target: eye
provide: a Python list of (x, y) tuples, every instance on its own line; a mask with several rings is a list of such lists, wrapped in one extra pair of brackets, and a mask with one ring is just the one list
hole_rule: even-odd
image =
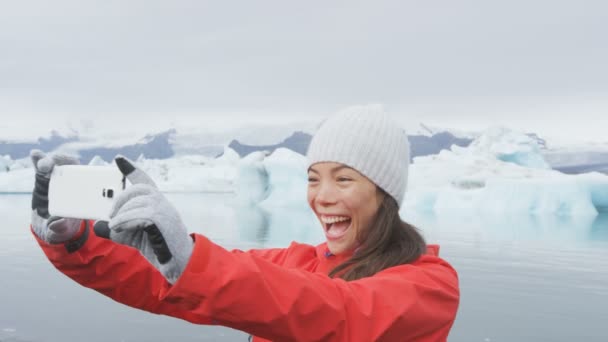
[(338, 177), (337, 180), (339, 182), (346, 182), (351, 181), (353, 180), (347, 177)]
[(309, 184), (311, 182), (316, 182), (319, 180), (315, 177), (309, 176), (308, 179)]

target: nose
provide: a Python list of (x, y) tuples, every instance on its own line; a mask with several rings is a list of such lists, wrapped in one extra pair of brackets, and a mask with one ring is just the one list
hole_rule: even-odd
[(336, 202), (336, 192), (334, 187), (328, 182), (321, 182), (318, 187), (314, 198), (317, 203), (321, 205), (327, 205), (332, 204)]

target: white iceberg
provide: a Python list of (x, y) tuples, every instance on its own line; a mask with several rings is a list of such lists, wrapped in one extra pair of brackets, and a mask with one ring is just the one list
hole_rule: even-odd
[(12, 160), (9, 155), (4, 155), (6, 156), (0, 156), (0, 173), (7, 172), (10, 170), (10, 165), (12, 164)]
[(408, 190), (402, 212), (415, 211), (423, 211), (441, 213), (465, 211), (483, 213), (516, 213), (570, 215), (595, 215), (599, 211), (604, 211), (608, 204), (608, 177), (600, 174), (566, 175), (548, 168), (536, 141), (524, 134), (502, 128), (492, 128), (478, 138), (466, 149), (454, 145), (450, 151), (443, 151), (437, 155), (416, 158), (410, 169)]
[[(522, 133), (502, 128), (490, 128), (479, 137), (466, 149), (454, 145), (450, 151), (443, 151), (437, 155), (416, 158), (409, 171), (409, 183), (401, 213), (405, 215), (413, 211), (439, 214), (456, 213), (499, 214), (504, 213), (542, 215), (548, 214), (564, 216), (595, 215), (600, 211), (608, 211), (608, 177), (597, 173), (572, 176), (549, 169), (541, 154), (541, 150), (536, 140)], [(265, 208), (284, 207), (298, 208), (302, 211), (308, 210), (306, 200), (306, 157), (281, 148), (263, 161), (264, 168), (258, 171), (268, 173), (267, 180), (269, 194), (259, 204)]]
[(529, 135), (504, 127), (497, 126), (489, 128), (471, 143), (468, 147), (461, 150), (462, 154), (474, 155), (491, 158), (495, 156), (496, 159), (532, 168), (550, 169), (549, 165), (544, 159), (541, 153), (541, 149), (537, 141)]
[(267, 197), (269, 192), (269, 185), (268, 174), (263, 162), (265, 157), (265, 152), (253, 152), (248, 155), (239, 161), (237, 168), (237, 174), (235, 182), (235, 188), (237, 196), (237, 201), (242, 205), (247, 205), (259, 203)]
[[(533, 215), (586, 216), (596, 215), (600, 211), (608, 211), (608, 176), (597, 173), (566, 175), (548, 168), (536, 140), (522, 133), (502, 128), (492, 128), (481, 134), (467, 149), (455, 146), (436, 155), (415, 158), (409, 170), (409, 179), (402, 214), (421, 212), (438, 214), (449, 213), (467, 213), (477, 215), (491, 215), (505, 213), (529, 214)], [(273, 212), (279, 207), (291, 211), (309, 212), (306, 200), (307, 179), (306, 172), (306, 157), (282, 147), (267, 157), (263, 152), (253, 153), (241, 159), (235, 151), (226, 147), (222, 156), (215, 158), (198, 155), (183, 155), (163, 160), (146, 159), (142, 155), (136, 163), (154, 179), (161, 190), (167, 192), (220, 192), (235, 193), (240, 205), (259, 206)], [(0, 192), (30, 192), (33, 186), (34, 172), (28, 157), (14, 162), (6, 157), (0, 157), (0, 162), (10, 171), (0, 172)]]
[(261, 203), (262, 206), (269, 207), (289, 207), (306, 205), (307, 179), (307, 172), (306, 168), (307, 162), (306, 157), (285, 148), (279, 148), (264, 160), (264, 167), (268, 174), (269, 190), (269, 195)]
[(107, 166), (108, 164), (104, 159), (97, 155), (91, 159), (91, 160), (88, 165), (95, 166)]
[(141, 168), (152, 177), (161, 191), (168, 192), (234, 192), (234, 181), (236, 177), (236, 160), (233, 155), (215, 159), (208, 157), (197, 155), (187, 155), (174, 158), (160, 160), (139, 158), (137, 164)]

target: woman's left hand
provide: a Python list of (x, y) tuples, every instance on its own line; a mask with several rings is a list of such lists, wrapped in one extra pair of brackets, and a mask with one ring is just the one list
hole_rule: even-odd
[(175, 283), (182, 273), (192, 253), (193, 241), (189, 235), (176, 209), (158, 189), (152, 179), (144, 172), (136, 167), (126, 157), (118, 156), (115, 160), (118, 167), (132, 185), (118, 196), (112, 210), (109, 223), (109, 238), (116, 242), (134, 247), (140, 251), (164, 276), (171, 283)]

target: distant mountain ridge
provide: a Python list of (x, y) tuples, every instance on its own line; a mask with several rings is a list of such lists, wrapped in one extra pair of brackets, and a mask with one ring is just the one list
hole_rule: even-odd
[(50, 138), (38, 138), (36, 143), (28, 143), (12, 142), (0, 140), (0, 155), (8, 155), (15, 159), (19, 159), (27, 157), (32, 149), (38, 149), (44, 151), (51, 151), (66, 143), (79, 141), (79, 137), (76, 135), (66, 137), (62, 136), (56, 131), (52, 130)]
[(262, 145), (260, 146), (243, 144), (235, 139), (229, 143), (228, 147), (234, 150), (242, 157), (256, 151), (266, 151), (270, 154), (275, 150), (279, 148), (286, 148), (298, 153), (305, 155), (312, 137), (311, 135), (298, 130), (278, 144), (270, 145)]
[(603, 173), (608, 175), (608, 162), (603, 163), (589, 164), (584, 165), (564, 166), (559, 166), (552, 168), (563, 173), (570, 174), (577, 174), (593, 172), (598, 172)]
[[(453, 145), (464, 147), (468, 146), (474, 139), (459, 138), (448, 132), (444, 131), (445, 132), (435, 133), (431, 136), (423, 135), (412, 135), (407, 137), (410, 143), (410, 157), (411, 161), (415, 157), (439, 153), (442, 149), (448, 149)], [(286, 148), (301, 154), (305, 155), (313, 135), (298, 131), (293, 134), (278, 144), (262, 146), (258, 146), (242, 144), (237, 140), (232, 140), (228, 146), (237, 152), (239, 156), (243, 157), (254, 151), (265, 151), (270, 154), (275, 150), (279, 148)]]
[(453, 144), (462, 147), (468, 147), (474, 139), (460, 138), (455, 136), (449, 132), (445, 131), (444, 132), (436, 133), (431, 136), (419, 135), (412, 135), (407, 137), (410, 143), (410, 158), (412, 161), (415, 157), (436, 154), (445, 149), (450, 149)]
[(567, 174), (578, 174), (592, 172), (598, 172), (608, 174), (608, 150), (606, 147), (598, 146), (583, 148), (579, 148), (572, 150), (567, 149), (563, 150), (547, 150), (543, 155), (545, 159), (552, 167), (554, 169)]
[[(174, 157), (173, 139), (177, 133), (174, 128), (160, 133), (147, 135), (137, 143), (116, 147), (98, 147), (82, 148), (77, 151), (83, 163), (87, 163), (97, 155), (106, 161), (112, 160), (118, 153), (135, 160), (141, 155), (153, 159), (165, 159)], [(468, 146), (473, 139), (460, 138), (446, 131), (430, 135), (412, 135), (408, 137), (411, 145), (411, 158), (438, 153), (443, 149), (448, 149), (454, 144), (460, 146)], [(0, 155), (8, 155), (15, 160), (29, 156), (29, 150), (36, 148), (47, 152), (55, 150), (65, 144), (78, 142), (82, 139), (77, 135), (64, 137), (53, 131), (50, 138), (39, 138), (37, 143), (19, 143), (0, 141)], [(242, 143), (238, 140), (234, 139), (228, 143), (228, 147), (237, 152), (239, 156), (243, 157), (255, 151), (265, 151), (269, 154), (279, 148), (286, 148), (300, 154), (305, 155), (313, 135), (300, 131), (295, 131), (281, 142), (271, 145), (251, 145)], [(199, 146), (198, 149), (194, 149), (190, 152), (206, 155), (211, 151), (217, 150), (215, 146)], [(213, 157), (221, 156), (220, 152)]]
[[(174, 145), (177, 132), (174, 128), (163, 132), (147, 135), (136, 143), (115, 147), (103, 147), (103, 142), (97, 147), (81, 148), (77, 150), (83, 163), (89, 163), (96, 155), (107, 161), (111, 161), (118, 153), (135, 160), (141, 155), (151, 159), (168, 159), (176, 156)], [(581, 158), (581, 154), (575, 153), (560, 153), (553, 156), (548, 150), (544, 157), (554, 169), (564, 173), (575, 174), (595, 171), (608, 174), (608, 153), (585, 153), (585, 158)], [(435, 154), (454, 145), (467, 147), (474, 139), (455, 135), (448, 131), (440, 131), (428, 129), (408, 137), (411, 149), (410, 158)], [(7, 155), (14, 159), (19, 159), (27, 157), (31, 149), (39, 149), (46, 152), (55, 150), (65, 144), (83, 142), (77, 132), (68, 136), (63, 136), (53, 130), (49, 138), (38, 138), (36, 142), (27, 143), (21, 142), (12, 142), (0, 140), (0, 156)], [(296, 131), (280, 142), (272, 145), (255, 145), (245, 144), (236, 139), (231, 140), (227, 146), (243, 157), (255, 151), (265, 151), (269, 154), (280, 148), (286, 148), (304, 156), (313, 135), (300, 131)], [(204, 145), (194, 145), (187, 153), (206, 155), (212, 157), (222, 156), (222, 146), (216, 144)], [(530, 137), (536, 140), (542, 150), (546, 148), (546, 142), (533, 133), (528, 133)], [(565, 163), (559, 158), (566, 158), (569, 162)]]
[(128, 158), (135, 160), (141, 155), (143, 155), (148, 158), (157, 159), (167, 159), (176, 156), (170, 142), (172, 135), (176, 134), (176, 130), (172, 129), (164, 132), (144, 137), (143, 142), (124, 146), (111, 148), (99, 147), (79, 150), (79, 154), (82, 160), (88, 162), (96, 156), (100, 157), (106, 161), (111, 161), (118, 154), (124, 155)]
[[(173, 129), (156, 134), (147, 135), (138, 143), (117, 147), (95, 147), (78, 149), (78, 153), (82, 162), (87, 163), (97, 155), (106, 161), (111, 161), (117, 154), (121, 154), (131, 159), (135, 159), (142, 155), (150, 158), (159, 159), (166, 159), (175, 156), (171, 143), (171, 138), (177, 132)], [(39, 149), (45, 152), (50, 152), (66, 144), (82, 141), (78, 135), (64, 137), (52, 130), (50, 138), (39, 138), (36, 143), (28, 143), (0, 141), (0, 155), (8, 155), (13, 159), (21, 159), (29, 156), (30, 150), (35, 149)]]

